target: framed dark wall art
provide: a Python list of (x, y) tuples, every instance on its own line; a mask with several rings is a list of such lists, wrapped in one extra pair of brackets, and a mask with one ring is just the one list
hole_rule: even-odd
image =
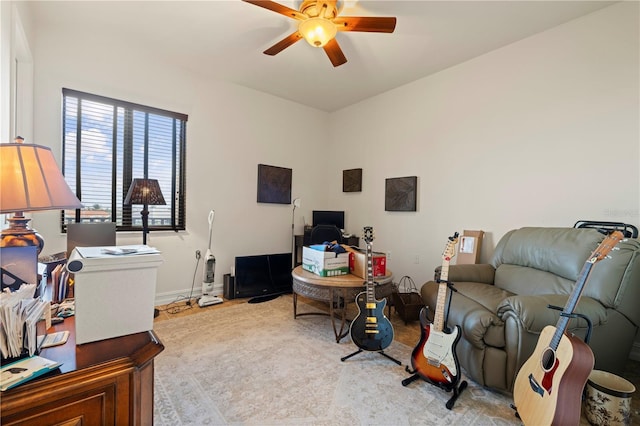
[(343, 192), (362, 192), (362, 168), (355, 169), (343, 170)]
[(410, 176), (412, 177), (387, 178), (385, 182), (385, 211), (416, 211), (417, 203), (417, 176)]
[(257, 195), (257, 201), (263, 203), (291, 204), (292, 169), (261, 164), (258, 164)]

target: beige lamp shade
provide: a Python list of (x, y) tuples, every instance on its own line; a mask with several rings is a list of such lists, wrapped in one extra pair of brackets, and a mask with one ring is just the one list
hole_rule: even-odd
[[(27, 225), (30, 220), (24, 216), (24, 212), (64, 209), (74, 209), (82, 207), (81, 203), (71, 191), (58, 167), (50, 148), (33, 144), (24, 144), (19, 142), (0, 144), (0, 213), (8, 213), (15, 212), (14, 216), (9, 218), (9, 227), (2, 230), (0, 234), (0, 247), (38, 246), (38, 254), (42, 251), (44, 244), (43, 238)], [(21, 141), (22, 137), (15, 140)]]
[(81, 203), (71, 191), (58, 167), (50, 148), (33, 144), (5, 143), (0, 145), (0, 213), (65, 209), (74, 209), (82, 207)]

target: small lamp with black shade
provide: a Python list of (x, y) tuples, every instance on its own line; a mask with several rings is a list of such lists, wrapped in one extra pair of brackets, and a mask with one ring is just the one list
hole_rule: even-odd
[(81, 203), (68, 186), (57, 164), (50, 148), (34, 144), (23, 144), (23, 137), (16, 137), (15, 142), (0, 144), (0, 214), (15, 213), (8, 220), (10, 225), (0, 233), (0, 248), (27, 247), (36, 247), (35, 259), (25, 258), (24, 263), (34, 265), (37, 269), (37, 256), (42, 250), (44, 246), (44, 240), (36, 231), (29, 227), (28, 222), (32, 219), (24, 217), (24, 212), (30, 212), (52, 210), (77, 209), (82, 207)]
[(145, 179), (137, 178), (132, 181), (124, 201), (124, 205), (142, 204), (143, 208), (141, 211), (143, 226), (143, 243), (145, 246), (147, 242), (148, 224), (148, 218), (149, 214), (148, 207), (150, 205), (167, 205), (162, 194), (159, 183), (157, 179)]

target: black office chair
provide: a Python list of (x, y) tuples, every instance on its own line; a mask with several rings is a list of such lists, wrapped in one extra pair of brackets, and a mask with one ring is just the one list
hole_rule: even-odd
[(317, 225), (312, 229), (310, 237), (310, 244), (321, 244), (326, 241), (330, 242), (335, 241), (338, 243), (342, 243), (342, 234), (339, 228), (334, 225)]

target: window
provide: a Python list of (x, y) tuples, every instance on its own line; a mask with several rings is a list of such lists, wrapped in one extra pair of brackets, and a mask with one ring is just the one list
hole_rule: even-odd
[(64, 211), (62, 215), (62, 231), (66, 233), (66, 223), (79, 222), (115, 222), (118, 231), (142, 230), (141, 206), (127, 206), (123, 203), (133, 178), (158, 179), (166, 204), (149, 206), (149, 230), (185, 230), (185, 148), (187, 115), (67, 89), (63, 89), (63, 173), (68, 184), (82, 202), (82, 209)]

